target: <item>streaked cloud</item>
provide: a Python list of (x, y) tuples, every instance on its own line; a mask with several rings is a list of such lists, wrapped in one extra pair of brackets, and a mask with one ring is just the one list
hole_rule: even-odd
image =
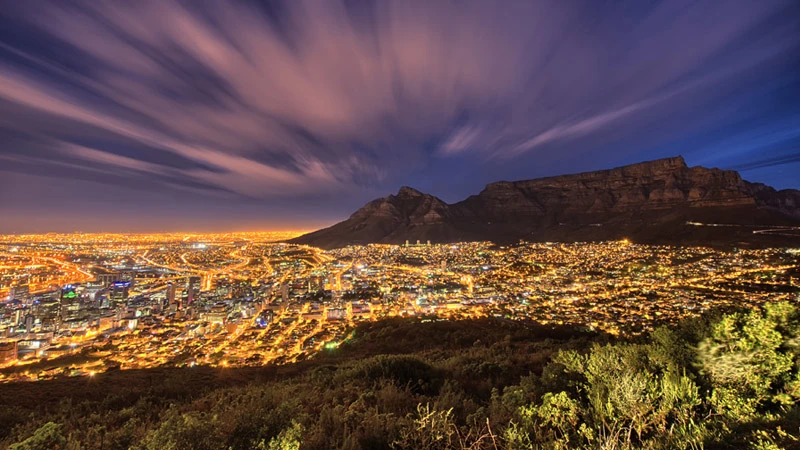
[[(469, 174), (450, 173), (453, 163), (467, 171), (514, 176), (524, 168), (559, 172), (583, 169), (584, 156), (599, 144), (620, 149), (604, 156), (609, 161), (641, 160), (694, 149), (665, 150), (669, 143), (697, 133), (697, 123), (720, 129), (759, 113), (792, 114), (767, 90), (751, 97), (747, 90), (779, 89), (780, 83), (796, 86), (797, 80), (787, 80), (792, 56), (800, 50), (800, 16), (796, 2), (783, 0), (717, 2), (709, 0), (622, 1), (605, 4), (584, 0), (513, 2), (320, 1), (250, 2), (152, 0), (116, 2), (42, 0), (34, 3), (16, 2), (0, 12), (0, 74), (0, 132), (26, 137), (0, 149), (0, 156), (27, 173), (43, 173), (53, 162), (84, 167), (87, 178), (92, 169), (119, 170), (118, 177), (101, 179), (105, 183), (146, 184), (157, 178), (201, 192), (212, 190), (246, 199), (317, 198), (342, 194), (363, 196), (419, 180), (416, 173), (438, 173), (452, 183)], [(556, 150), (563, 160), (540, 157)]]

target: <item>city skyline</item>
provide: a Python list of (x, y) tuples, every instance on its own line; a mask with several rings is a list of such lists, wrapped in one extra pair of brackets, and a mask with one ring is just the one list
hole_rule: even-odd
[(0, 233), (310, 230), (337, 222), (368, 201), (409, 185), (451, 203), (478, 192), (486, 183), (596, 170), (681, 154), (689, 164), (738, 170), (745, 179), (782, 188), (799, 188), (800, 86), (795, 55), (800, 49), (800, 16), (796, 2), (776, 0), (756, 4), (700, 2), (623, 2), (611, 7), (590, 2), (484, 3), (331, 2), (219, 3), (146, 2), (139, 4), (81, 2), (3, 3), (0, 21)]
[[(358, 324), (400, 318), (436, 318), (453, 321), (492, 317), (534, 322), (546, 326), (569, 326), (623, 336), (638, 335), (715, 309), (757, 307), (771, 303), (797, 301), (799, 249), (716, 249), (708, 247), (639, 245), (626, 240), (589, 243), (525, 243), (502, 247), (489, 242), (375, 244), (327, 250), (283, 243), (294, 234), (262, 233), (197, 234), (0, 236), (0, 336), (0, 344), (15, 343), (4, 352), (0, 346), (0, 383), (46, 379), (59, 375), (92, 376), (108, 370), (206, 366), (242, 367), (299, 362), (321, 351), (337, 348)], [(112, 352), (99, 347), (106, 339), (120, 342)], [(91, 354), (78, 364), (69, 356)]]

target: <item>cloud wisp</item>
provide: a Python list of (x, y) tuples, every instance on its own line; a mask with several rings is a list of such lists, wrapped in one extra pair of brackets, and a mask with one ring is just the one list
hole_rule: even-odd
[(568, 155), (571, 147), (584, 149), (595, 136), (633, 136), (642, 128), (694, 110), (696, 103), (718, 107), (717, 99), (772, 73), (783, 73), (786, 56), (800, 49), (799, 20), (786, 13), (794, 8), (791, 1), (731, 2), (672, 0), (648, 4), (632, 1), (599, 6), (596, 2), (543, 0), (532, 2), (286, 1), (263, 5), (249, 2), (181, 1), (105, 2), (99, 1), (17, 3), (0, 13), (1, 24), (9, 24), (9, 32), (0, 36), (0, 131), (27, 136), (27, 145), (0, 147), (0, 155), (33, 171), (51, 161), (119, 171), (134, 184), (160, 178), (179, 185), (249, 198), (304, 197), (347, 193), (399, 183), (415, 169), (443, 167), (457, 157), (473, 167), (509, 159), (529, 165), (540, 149), (557, 146)]

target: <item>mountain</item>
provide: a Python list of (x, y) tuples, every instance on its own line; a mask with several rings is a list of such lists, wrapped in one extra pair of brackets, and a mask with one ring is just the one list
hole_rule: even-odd
[(800, 227), (800, 190), (777, 190), (765, 185), (744, 181), (737, 172), (697, 166), (689, 168), (682, 157), (673, 157), (605, 170), (520, 181), (490, 183), (479, 193), (453, 205), (409, 187), (402, 187), (397, 194), (371, 201), (343, 222), (296, 238), (292, 242), (326, 248), (368, 243), (445, 242), (488, 240), (503, 243), (523, 240), (540, 241), (589, 241), (627, 238), (639, 242), (650, 243), (773, 246), (800, 245), (800, 230), (774, 227)]

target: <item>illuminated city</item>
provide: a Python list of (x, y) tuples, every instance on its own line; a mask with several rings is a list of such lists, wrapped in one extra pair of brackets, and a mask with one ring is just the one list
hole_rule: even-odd
[(391, 317), (424, 317), (454, 320), (487, 317), (581, 327), (619, 335), (636, 334), (716, 308), (748, 308), (776, 301), (796, 301), (800, 290), (800, 253), (791, 249), (742, 250), (638, 245), (623, 241), (596, 243), (524, 243), (503, 247), (486, 242), (446, 244), (418, 243), (354, 246), (328, 251), (276, 242), (295, 237), (297, 233), (270, 233), (118, 235), (63, 235), (5, 236), (0, 239), (2, 314), (0, 319), (1, 381), (39, 380), (59, 376), (88, 376), (105, 371), (170, 366), (247, 366), (296, 362), (345, 341), (356, 323)]
[(0, 450), (800, 450), (800, 0), (456, 0), (0, 0)]

